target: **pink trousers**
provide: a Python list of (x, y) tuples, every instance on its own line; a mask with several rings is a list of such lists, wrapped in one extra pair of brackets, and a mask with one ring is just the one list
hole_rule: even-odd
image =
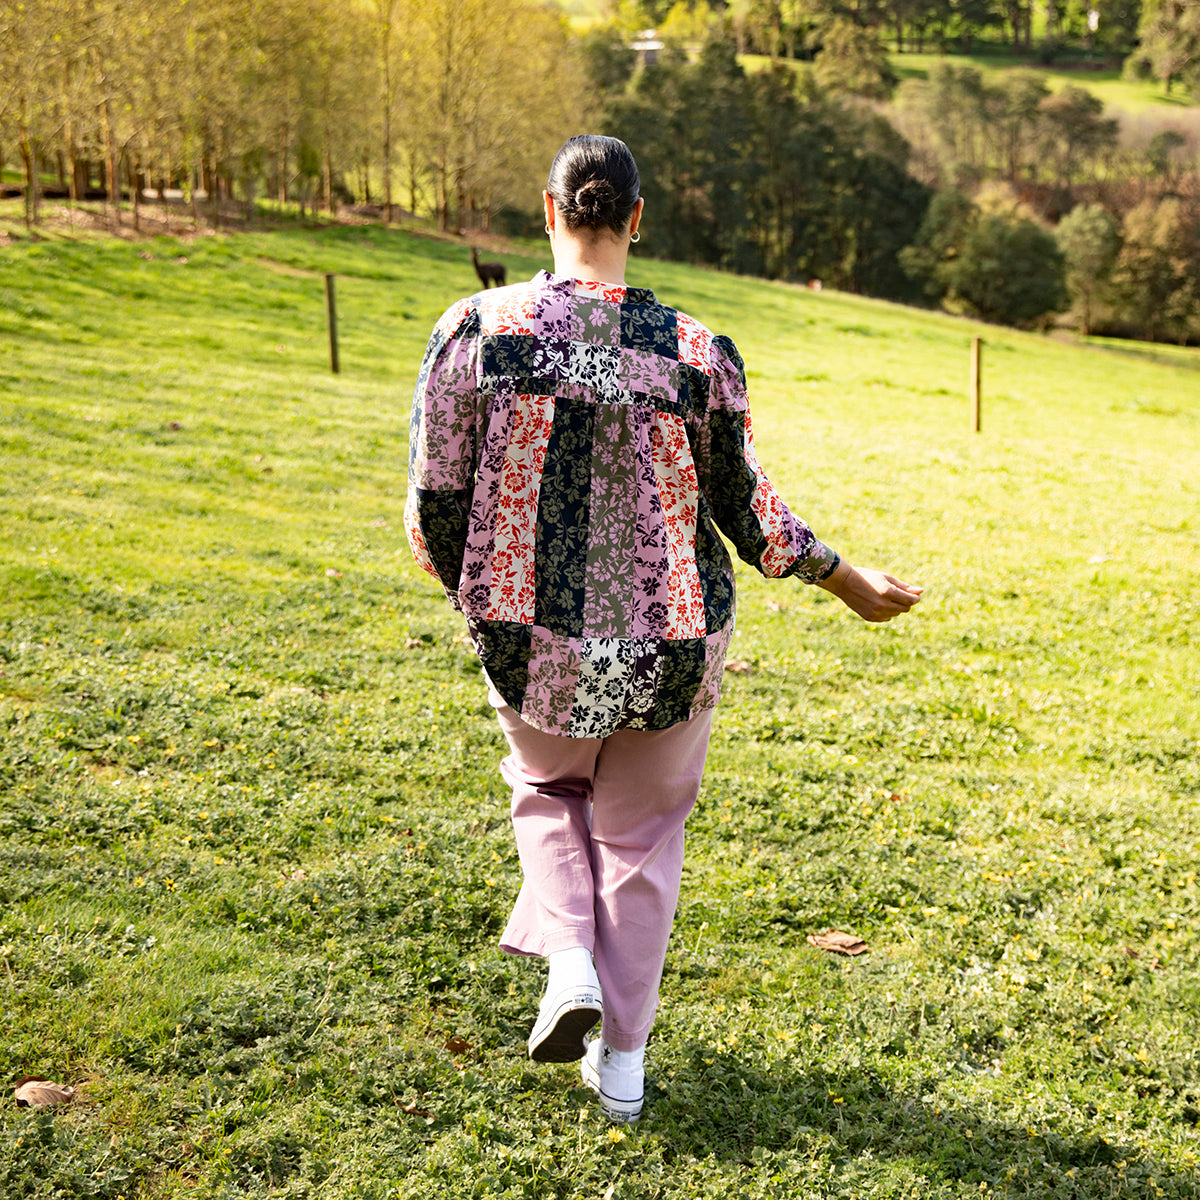
[(512, 753), (501, 763), (501, 773), (512, 788), (512, 822), (524, 880), (500, 946), (514, 954), (542, 955), (579, 945), (592, 951), (603, 996), (602, 1037), (617, 1050), (635, 1050), (646, 1042), (658, 1003), (658, 992), (681, 883), (685, 819), (695, 804), (703, 772), (713, 717), (711, 709), (663, 731), (620, 731), (603, 739), (570, 738), (544, 733), (529, 726), (493, 691), (490, 696)]

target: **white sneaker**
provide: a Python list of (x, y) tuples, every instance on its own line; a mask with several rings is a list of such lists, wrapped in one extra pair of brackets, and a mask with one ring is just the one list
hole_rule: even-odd
[[(644, 1075), (642, 1071), (628, 1073), (632, 1078), (620, 1081), (617, 1071), (611, 1065), (614, 1049), (601, 1039), (585, 1039), (588, 1048), (581, 1064), (581, 1073), (584, 1084), (596, 1092), (601, 1110), (611, 1122), (632, 1123), (638, 1120), (644, 1108)], [(612, 1092), (630, 1092), (631, 1098), (622, 1098)], [(633, 1091), (637, 1093), (636, 1098), (632, 1098)]]
[(533, 1060), (543, 1062), (568, 1062), (580, 1059), (586, 1053), (587, 1045), (585, 1036), (599, 1020), (602, 1012), (602, 998), (598, 988), (587, 984), (579, 984), (542, 998), (538, 1016), (528, 1041), (529, 1055)]

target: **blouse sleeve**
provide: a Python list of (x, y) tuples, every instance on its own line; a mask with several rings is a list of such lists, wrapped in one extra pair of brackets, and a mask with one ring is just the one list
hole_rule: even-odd
[(458, 597), (476, 469), (476, 428), (479, 313), (465, 299), (450, 308), (437, 323), (425, 351), (414, 394), (410, 426), (408, 486), (404, 517), (409, 546), (418, 564), (442, 584), (453, 607), (460, 608)]
[(718, 528), (732, 542), (740, 558), (768, 577), (795, 576), (806, 583), (816, 583), (830, 576), (840, 561), (836, 552), (817, 538), (805, 522), (793, 515), (774, 488), (757, 459), (750, 417), (743, 362), (734, 344), (728, 337), (718, 336), (712, 340), (712, 370), (706, 422), (705, 487)]

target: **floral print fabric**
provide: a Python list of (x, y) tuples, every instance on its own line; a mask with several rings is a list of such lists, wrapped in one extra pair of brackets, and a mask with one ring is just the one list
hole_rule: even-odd
[(500, 695), (529, 724), (548, 733), (599, 738), (622, 728), (661, 730), (716, 704), (735, 614), (732, 564), (718, 529), (744, 560), (766, 575), (817, 582), (833, 572), (839, 557), (790, 512), (763, 472), (754, 449), (742, 362), (732, 342), (655, 299), (651, 291), (541, 274), (528, 283), (486, 291), (455, 303), (436, 324), (420, 369), (412, 411), (406, 529), (413, 554), (463, 613), (484, 670)]

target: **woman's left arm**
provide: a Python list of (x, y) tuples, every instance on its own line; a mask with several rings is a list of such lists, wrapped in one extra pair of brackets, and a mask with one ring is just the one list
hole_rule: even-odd
[(793, 514), (775, 489), (758, 460), (750, 418), (743, 363), (732, 341), (725, 336), (713, 337), (709, 399), (701, 448), (703, 485), (719, 529), (732, 542), (740, 558), (768, 577), (796, 576), (806, 583), (820, 582), (834, 571), (840, 561), (837, 553), (818, 538), (804, 521)]
[(907, 611), (920, 600), (922, 590), (880, 570), (855, 568), (817, 538), (805, 522), (791, 513), (763, 471), (755, 451), (742, 361), (730, 338), (713, 338), (713, 367), (708, 418), (707, 450), (710, 499), (718, 526), (734, 543), (740, 556), (767, 576), (794, 575), (806, 582), (814, 583), (841, 599), (853, 612), (869, 622), (885, 622)]

